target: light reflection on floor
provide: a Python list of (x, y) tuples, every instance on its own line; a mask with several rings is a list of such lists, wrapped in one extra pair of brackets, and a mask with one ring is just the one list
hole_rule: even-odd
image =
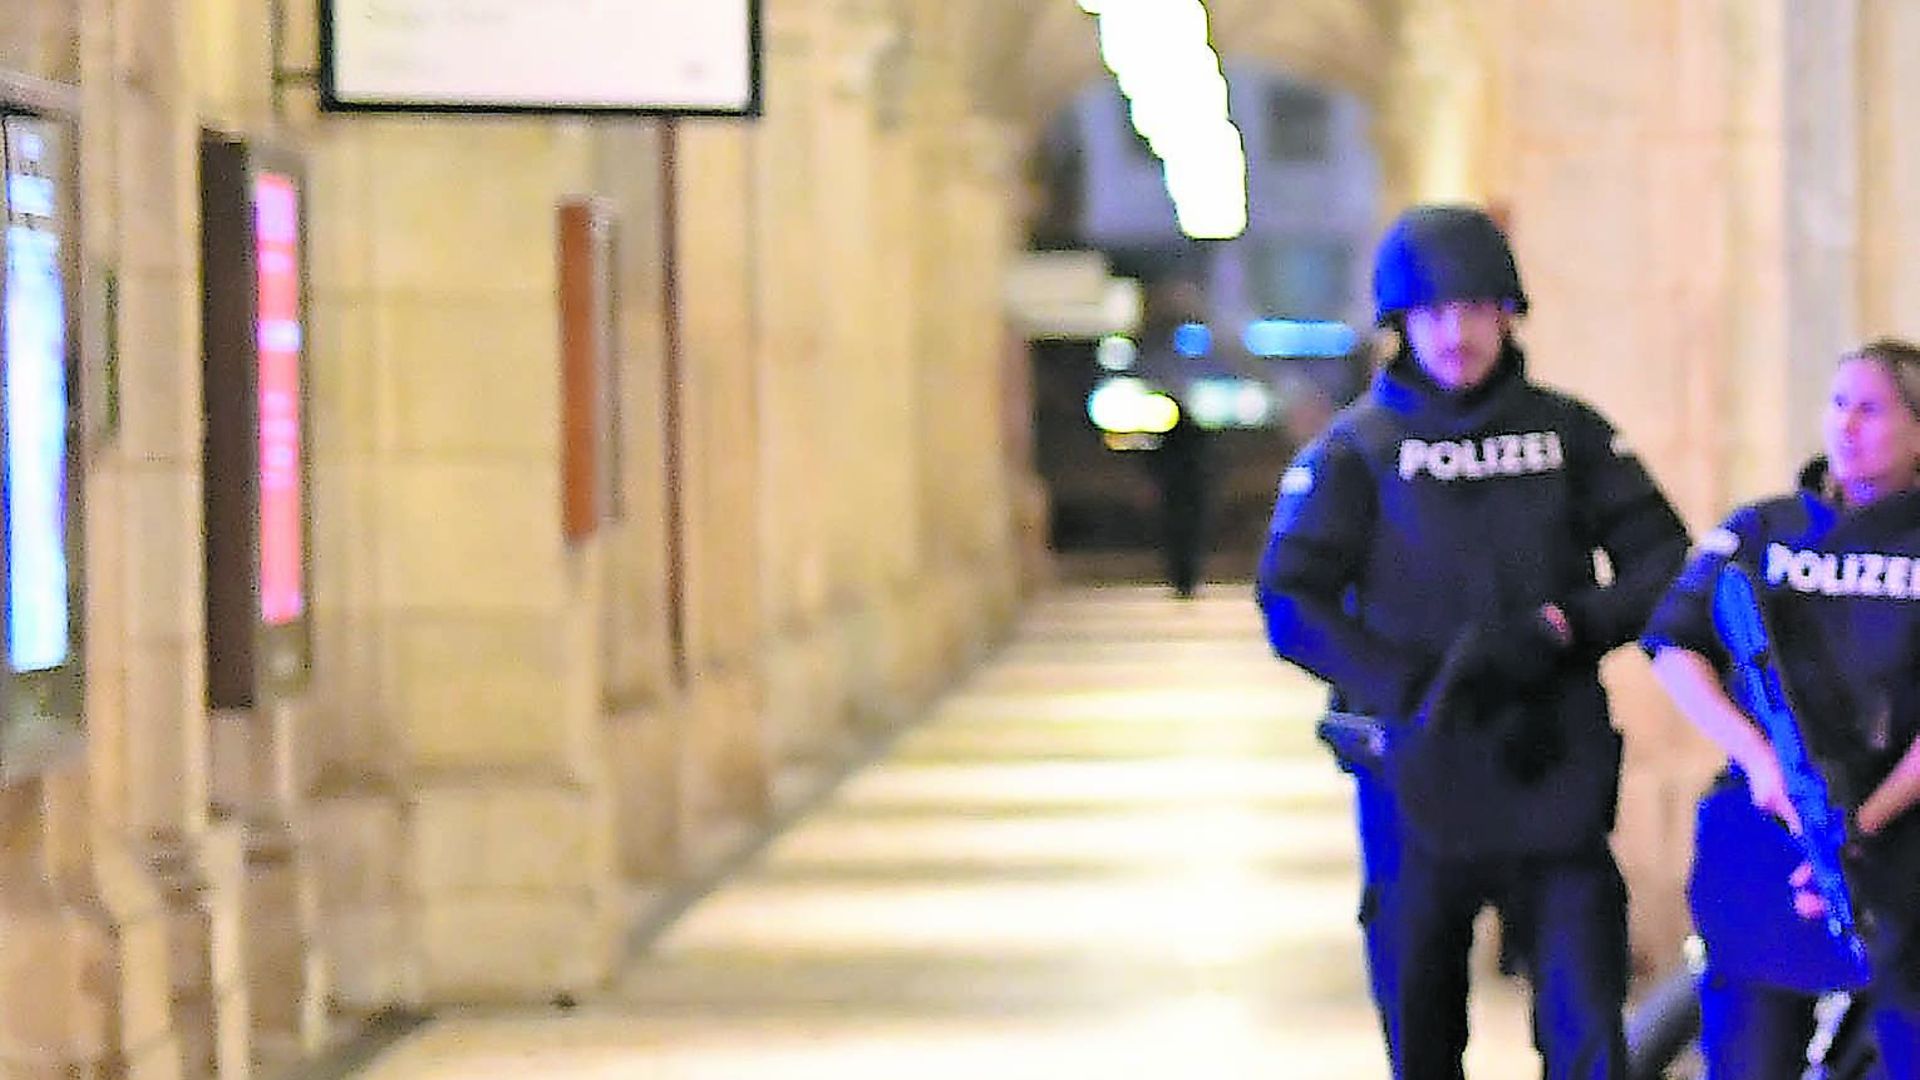
[[(1267, 656), (1245, 588), (1231, 586), (1183, 605), (1148, 589), (1073, 589), (1035, 607), (1017, 639), (933, 710), (888, 760), (853, 778), (830, 803), (771, 845), (761, 861), (691, 910), (607, 995), (570, 1016), (444, 1018), (382, 1057), (366, 1080), (626, 1080), (1165, 1077), (1360, 1080), (1386, 1075), (1359, 959), (1347, 783), (1312, 744), (1309, 730), (1319, 691)], [(1514, 1080), (1539, 1074), (1515, 990), (1482, 979), (1468, 1069), (1475, 1080)]]

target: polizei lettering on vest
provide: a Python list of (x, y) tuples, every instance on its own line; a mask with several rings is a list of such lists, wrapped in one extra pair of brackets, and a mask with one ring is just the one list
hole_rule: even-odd
[(1402, 480), (1409, 480), (1423, 472), (1441, 481), (1472, 480), (1546, 473), (1561, 469), (1565, 463), (1562, 445), (1558, 432), (1547, 431), (1487, 436), (1476, 440), (1426, 442), (1416, 439), (1403, 440), (1399, 448), (1398, 470)]
[(1920, 562), (1909, 556), (1872, 553), (1840, 553), (1794, 550), (1781, 543), (1769, 544), (1766, 556), (1766, 578), (1772, 587), (1784, 586), (1803, 593), (1837, 596), (1883, 597), (1906, 600), (1920, 600)]

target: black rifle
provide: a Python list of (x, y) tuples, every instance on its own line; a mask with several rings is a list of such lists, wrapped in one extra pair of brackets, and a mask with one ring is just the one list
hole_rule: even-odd
[(1858, 927), (1842, 861), (1847, 840), (1845, 811), (1835, 804), (1826, 781), (1811, 756), (1773, 651), (1773, 641), (1750, 569), (1730, 561), (1716, 579), (1712, 607), (1714, 624), (1732, 662), (1731, 680), (1737, 701), (1759, 724), (1773, 746), (1783, 774), (1785, 792), (1802, 825), (1796, 839), (1812, 871), (1811, 886), (1825, 904), (1825, 927), (1847, 956), (1858, 986), (1867, 984), (1869, 971), (1867, 955)]

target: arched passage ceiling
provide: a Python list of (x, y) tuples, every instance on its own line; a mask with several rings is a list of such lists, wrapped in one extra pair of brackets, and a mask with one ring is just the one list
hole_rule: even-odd
[[(1028, 130), (1037, 130), (1088, 81), (1109, 77), (1099, 57), (1095, 20), (1071, 0), (967, 0), (965, 19), (970, 82), (977, 106), (987, 113), (1011, 120)], [(1335, 86), (1372, 101), (1379, 97), (1407, 0), (1208, 0), (1215, 47), (1225, 58), (1265, 61), (1299, 76)]]

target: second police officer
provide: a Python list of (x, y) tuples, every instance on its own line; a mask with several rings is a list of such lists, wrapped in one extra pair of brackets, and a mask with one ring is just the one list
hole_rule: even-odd
[[(1589, 405), (1531, 382), (1511, 324), (1529, 306), (1507, 241), (1494, 221), (1475, 206), (1417, 206), (1400, 215), (1381, 240), (1373, 276), (1378, 317), (1401, 341), (1367, 392), (1302, 451), (1283, 477), (1256, 589), (1274, 652), (1331, 684), (1334, 711), (1377, 720), (1386, 736), (1384, 755), (1355, 763), (1365, 880), (1361, 909), (1373, 993), (1397, 1080), (1460, 1080), (1467, 1037), (1468, 969), (1474, 921), (1485, 906), (1497, 907), (1532, 971), (1535, 1038), (1550, 1080), (1621, 1077), (1625, 1068), (1621, 1016), (1627, 977), (1626, 889), (1608, 845), (1617, 803), (1621, 749), (1596, 668), (1603, 655), (1634, 638), (1685, 556), (1687, 534), (1674, 509), (1611, 424)], [(1604, 551), (1612, 573), (1602, 585), (1594, 554)]]
[(1776, 639), (1772, 642), (1807, 742), (1849, 820), (1848, 877), (1870, 933), (1872, 1024), (1886, 1078), (1920, 1077), (1920, 817), (1920, 646), (1920, 402), (1920, 346), (1884, 338), (1842, 356), (1824, 410), (1825, 454), (1802, 474), (1799, 491), (1744, 505), (1708, 536), (1653, 617), (1643, 639), (1657, 677), (1688, 718), (1726, 750), (1732, 766), (1703, 806), (1693, 865), (1691, 899), (1708, 954), (1702, 989), (1703, 1047), (1711, 1080), (1799, 1078), (1802, 1049), (1813, 1029), (1811, 999), (1837, 981), (1820, 922), (1787, 922), (1797, 849), (1772, 822), (1754, 823), (1741, 804), (1797, 825), (1778, 757), (1764, 731), (1734, 702), (1720, 680), (1728, 655), (1715, 634), (1711, 612), (1713, 583), (1723, 567), (1735, 561), (1755, 574)]

